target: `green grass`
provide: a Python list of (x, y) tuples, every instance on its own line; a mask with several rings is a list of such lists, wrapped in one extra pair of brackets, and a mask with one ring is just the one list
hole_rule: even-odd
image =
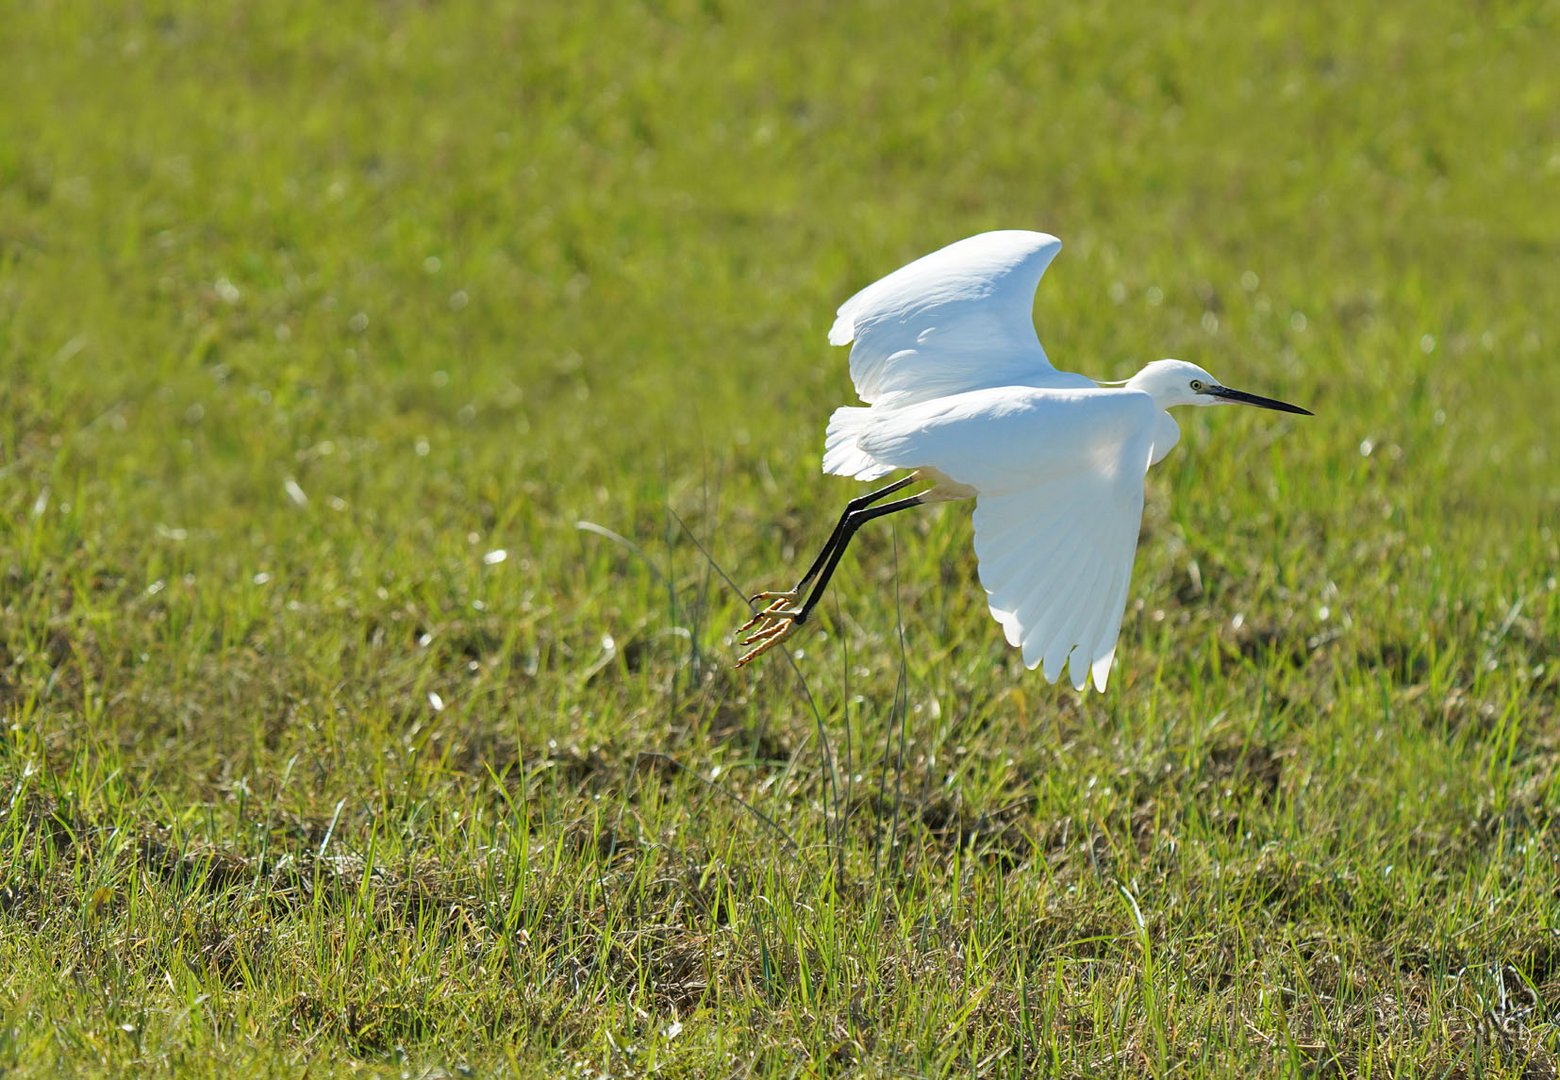
[[(1560, 326), (1560, 97), (1553, 4), (1303, 5), (669, 3), (8, 5), (0, 35), (0, 1071), (8, 1075), (817, 1075), (1552, 1076), (1560, 1057), (1560, 537)], [(731, 670), (742, 590), (789, 583), (856, 486), (817, 474), (825, 418), (851, 395), (844, 353), (823, 342), (834, 306), (861, 285), (932, 247), (989, 227), (1044, 227), (1067, 244), (1040, 291), (1035, 319), (1058, 365), (1109, 378), (1168, 354), (1317, 411), (1313, 421), (1208, 409), (1183, 418), (1184, 442), (1151, 476), (1143, 540), (1111, 692), (1082, 697), (1025, 671), (983, 608), (965, 506), (894, 518), (864, 531), (795, 656)]]

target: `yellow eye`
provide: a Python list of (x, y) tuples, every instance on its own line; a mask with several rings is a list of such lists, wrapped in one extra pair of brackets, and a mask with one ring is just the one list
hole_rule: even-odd
[(1190, 383), (1191, 390), (1195, 393), (1199, 393), (1203, 391), (1204, 385), (1200, 380), (1194, 379)]

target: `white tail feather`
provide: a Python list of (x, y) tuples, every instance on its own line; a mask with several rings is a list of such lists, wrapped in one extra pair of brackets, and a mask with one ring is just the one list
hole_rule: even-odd
[(835, 409), (827, 426), (825, 449), (822, 466), (825, 473), (850, 477), (865, 481), (879, 478), (893, 471), (893, 466), (880, 463), (858, 445), (858, 439), (863, 433), (871, 415), (871, 408), (847, 406)]

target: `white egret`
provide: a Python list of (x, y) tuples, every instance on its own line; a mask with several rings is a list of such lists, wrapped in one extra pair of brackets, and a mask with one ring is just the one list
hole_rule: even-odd
[[(793, 590), (758, 593), (750, 602), (766, 604), (744, 627), (742, 666), (788, 638), (810, 616), (856, 529), (873, 518), (932, 502), (974, 498), (974, 546), (991, 613), (1030, 669), (1038, 666), (1053, 684), (1067, 667), (1079, 691), (1090, 679), (1103, 692), (1115, 653), (1140, 528), (1146, 471), (1174, 447), (1180, 431), (1167, 410), (1176, 406), (1239, 403), (1310, 416), (1301, 407), (1231, 389), (1194, 364), (1174, 359), (1155, 360), (1125, 382), (1103, 383), (1052, 368), (1036, 335), (1031, 310), (1038, 281), (1062, 245), (1050, 234), (1012, 230), (973, 235), (917, 260), (865, 288), (840, 307), (828, 339), (835, 346), (853, 342), (849, 370), (864, 407), (839, 407), (828, 422), (823, 471), (868, 482), (905, 468), (910, 474), (849, 502), (826, 544)], [(879, 500), (918, 482), (930, 485), (919, 493), (887, 504)]]

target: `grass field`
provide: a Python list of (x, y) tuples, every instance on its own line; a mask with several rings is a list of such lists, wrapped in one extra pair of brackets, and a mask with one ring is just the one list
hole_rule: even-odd
[[(56, 4), (20, 0), (0, 15), (0, 1064), (5, 1076), (451, 1075), (1554, 1076), (1560, 1057), (1560, 364), (1560, 73), (1553, 3), (1186, 5), (592, 3)], [(1184, 442), (1151, 476), (1142, 544), (1110, 693), (1078, 695), (1025, 670), (984, 609), (964, 505), (890, 519), (862, 532), (821, 615), (783, 656), (732, 671), (743, 591), (790, 583), (857, 485), (817, 474), (827, 413), (852, 398), (844, 353), (823, 341), (837, 303), (887, 270), (958, 237), (993, 227), (1045, 228), (1067, 244), (1039, 291), (1035, 320), (1057, 365), (1112, 379), (1165, 355), (1315, 410), (1314, 420), (1214, 409), (1183, 415)]]

